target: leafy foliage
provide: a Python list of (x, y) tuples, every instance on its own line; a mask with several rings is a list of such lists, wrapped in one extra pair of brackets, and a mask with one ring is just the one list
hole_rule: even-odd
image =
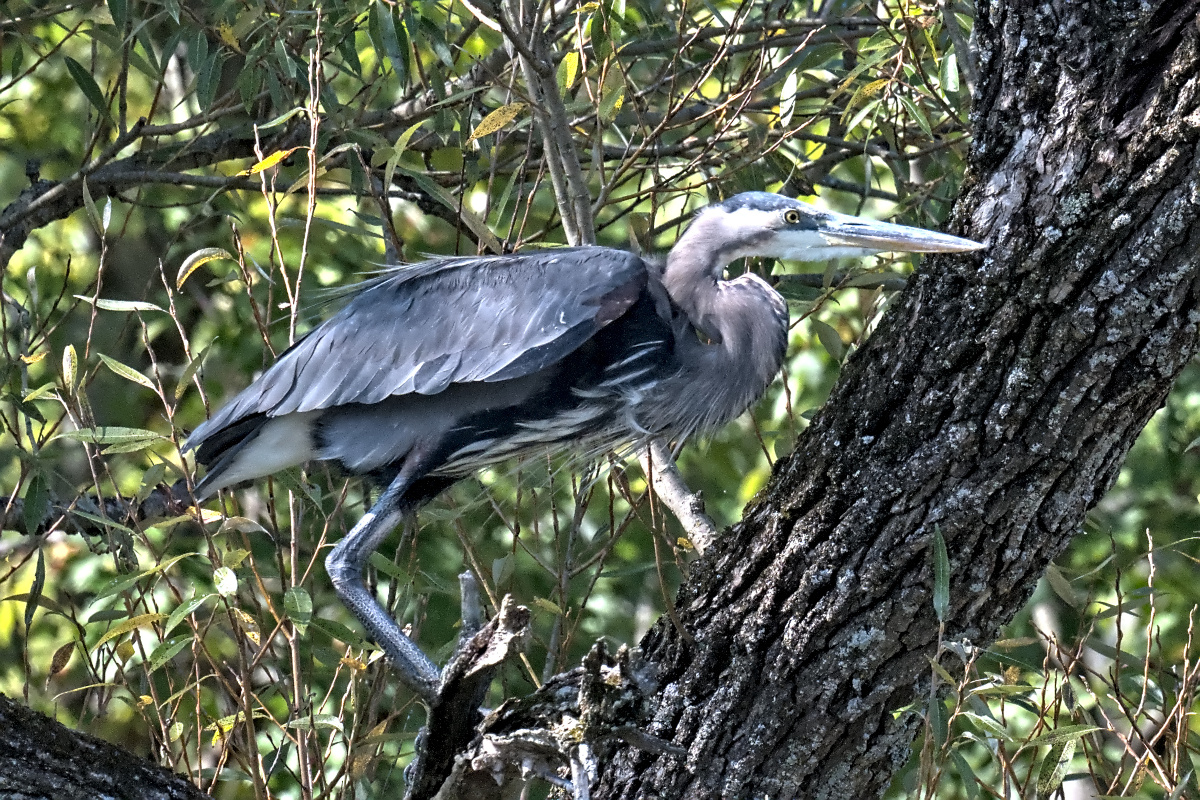
[[(758, 4), (629, 0), (558, 4), (534, 22), (507, 6), (429, 0), (282, 4), (244, 0), (206, 4), (112, 0), (49, 8), (13, 3), (0, 27), (0, 161), (4, 368), (0, 484), (24, 506), (4, 527), (34, 530), (58, 500), (76, 505), (37, 537), (5, 532), (0, 556), (0, 688), (107, 737), (137, 744), (214, 793), (251, 797), (394, 793), (422, 715), (336, 600), (320, 566), (327, 548), (360, 514), (373, 489), (316, 465), (146, 526), (111, 517), (97, 498), (145, 498), (157, 486), (190, 478), (186, 433), (323, 315), (328, 291), (387, 261), (564, 243), (561, 164), (578, 164), (598, 242), (661, 251), (699, 205), (743, 190), (766, 189), (809, 197), (832, 208), (938, 227), (962, 173), (972, 72), (966, 6), (844, 0)], [(1144, 612), (1140, 715), (1162, 708), (1185, 753), (1193, 736), (1180, 721), (1192, 695), (1169, 666), (1191, 652), (1189, 581), (1195, 510), (1196, 375), (1189, 374), (1063, 567), (1075, 601), (1044, 590), (1031, 607), (1053, 609), (1062, 631), (990, 656), (944, 642), (964, 667), (937, 680), (956, 689), (928, 706), (931, 733), (906, 780), (930, 793), (1047, 794), (1087, 762), (1106, 793), (1183, 783), (1183, 757), (1143, 758), (1131, 730), (1110, 721), (1128, 709), (1128, 686), (1094, 662), (1078, 675), (1069, 641), (1107, 641), (1089, 651), (1117, 666), (1131, 601)], [(460, 615), (456, 573), (472, 570), (492, 611), (508, 592), (534, 610), (536, 640), (521, 663), (507, 668), (488, 702), (524, 693), (577, 661), (598, 636), (632, 644), (669, 603), (692, 555), (633, 464), (612, 461), (589, 469), (537, 459), (486, 471), (454, 488), (396, 535), (370, 563), (381, 597), (435, 658), (450, 651)], [(907, 265), (822, 265), (814, 276), (774, 275), (794, 307), (792, 348), (784, 377), (751, 416), (684, 452), (680, 466), (720, 523), (732, 523), (827, 394), (840, 362), (869, 331)], [(1154, 589), (1140, 548), (1145, 527), (1158, 543)], [(1031, 639), (1033, 622), (1024, 620), (1010, 638)], [(72, 518), (99, 534), (75, 535)]]

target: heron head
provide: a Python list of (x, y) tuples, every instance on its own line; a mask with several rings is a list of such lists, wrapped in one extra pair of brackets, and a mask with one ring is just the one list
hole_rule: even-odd
[(823, 210), (794, 199), (766, 192), (746, 192), (704, 209), (680, 242), (691, 247), (702, 246), (719, 255), (722, 267), (735, 259), (750, 256), (771, 257), (786, 260), (813, 261), (869, 255), (884, 252), (911, 252), (918, 253), (963, 252), (981, 249), (983, 245), (967, 239), (917, 228), (870, 220)]

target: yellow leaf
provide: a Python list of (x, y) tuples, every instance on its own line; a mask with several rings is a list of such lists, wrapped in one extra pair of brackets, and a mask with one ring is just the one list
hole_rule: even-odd
[(231, 611), (244, 635), (257, 647), (260, 643), (260, 633), (257, 623), (252, 616), (238, 608), (232, 608)]
[(129, 660), (134, 655), (135, 651), (134, 645), (127, 640), (119, 643), (115, 649), (115, 654), (120, 663), (123, 664)]
[(30, 355), (23, 355), (20, 357), (22, 362), (26, 364), (34, 364), (39, 362), (45, 358), (48, 354), (48, 351), (43, 351)]
[(126, 633), (141, 627), (166, 619), (168, 615), (160, 613), (148, 613), (131, 618), (115, 626), (107, 631), (91, 649), (93, 652), (107, 642)]
[(75, 350), (72, 345), (68, 345), (63, 352), (62, 365), (64, 382), (69, 389), (73, 389), (76, 377), (78, 360)]
[(248, 176), (260, 173), (276, 165), (296, 151), (300, 149), (304, 149), (304, 146), (297, 146), (284, 151), (277, 151), (269, 155), (246, 170), (241, 171), (235, 174), (237, 176)]
[(232, 26), (227, 22), (222, 21), (217, 26), (217, 33), (219, 37), (226, 45), (239, 52), (242, 52), (239, 43)]
[(856, 90), (847, 104), (842, 116), (843, 122), (847, 119), (853, 110), (862, 105), (877, 94), (891, 82), (886, 79), (880, 79), (868, 83)]
[(513, 121), (526, 107), (526, 103), (518, 102), (505, 105), (493, 111), (484, 117), (468, 138), (468, 143), (489, 134), (499, 131)]
[(534, 605), (556, 615), (562, 615), (563, 611), (558, 605), (547, 599), (538, 597), (534, 601)]
[(193, 253), (184, 260), (177, 274), (176, 285), (178, 290), (196, 269), (208, 262), (222, 258), (230, 260), (236, 260), (232, 255), (222, 248), (211, 247), (199, 250)]

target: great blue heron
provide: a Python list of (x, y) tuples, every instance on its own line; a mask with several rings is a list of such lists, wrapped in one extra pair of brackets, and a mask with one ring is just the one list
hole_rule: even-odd
[(393, 269), (363, 284), (341, 310), (281, 355), (267, 371), (192, 434), (188, 442), (208, 471), (196, 488), (198, 496), (314, 459), (334, 461), (351, 473), (372, 475), (387, 487), (373, 506), (329, 554), (325, 564), (338, 594), (413, 688), (428, 700), (435, 694), (440, 671), (404, 634), (364, 585), (362, 570), (368, 558), (402, 517), (466, 474), (511, 456), (571, 445), (596, 452), (659, 435), (677, 439), (724, 425), (756, 402), (779, 371), (785, 355), (788, 318), (785, 300), (763, 280), (752, 274), (723, 280), (728, 263), (748, 255), (807, 261), (884, 252), (962, 252), (982, 246), (958, 237), (831, 213), (783, 196), (751, 191), (701, 210), (661, 264), (615, 248), (575, 247), (492, 257), (441, 258)]

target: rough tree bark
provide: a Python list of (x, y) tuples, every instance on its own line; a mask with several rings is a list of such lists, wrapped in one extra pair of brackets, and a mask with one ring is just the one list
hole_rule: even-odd
[(1089, 508), (1110, 486), (1126, 453), (1198, 346), (1197, 282), (1200, 277), (1200, 77), (1199, 1), (995, 2), (977, 4), (978, 84), (971, 172), (955, 213), (953, 230), (989, 243), (982, 257), (931, 259), (898, 298), (866, 345), (850, 359), (828, 404), (739, 524), (698, 561), (677, 602), (682, 630), (663, 620), (642, 642), (642, 672), (655, 674), (646, 739), (604, 751), (592, 798), (869, 797), (881, 793), (908, 753), (918, 719), (891, 713), (916, 698), (927, 678), (938, 630), (931, 602), (931, 540), (936, 526), (947, 540), (953, 571), (947, 636), (985, 646), (1024, 603), (1048, 561), (1065, 547)]
[(73, 731), (0, 694), (0, 796), (6, 800), (91, 800), (95, 798), (120, 798), (124, 800), (204, 800), (209, 797), (182, 777), (113, 745), (83, 733)]
[(909, 750), (919, 719), (890, 713), (915, 699), (929, 673), (938, 627), (932, 606), (931, 539), (940, 526), (953, 564), (949, 637), (986, 646), (1025, 603), (1048, 561), (1062, 550), (1116, 476), (1125, 454), (1197, 347), (1200, 229), (1196, 226), (1200, 165), (1200, 77), (1196, 2), (1031, 2), (977, 3), (980, 81), (971, 172), (955, 211), (953, 231), (988, 243), (984, 256), (932, 259), (896, 300), (867, 344), (850, 360), (829, 402), (740, 524), (697, 564), (676, 605), (685, 633), (662, 620), (643, 643), (646, 661), (660, 670), (649, 732), (688, 749), (686, 757), (654, 756), (626, 747), (608, 763), (592, 798), (871, 797), (881, 793)]

